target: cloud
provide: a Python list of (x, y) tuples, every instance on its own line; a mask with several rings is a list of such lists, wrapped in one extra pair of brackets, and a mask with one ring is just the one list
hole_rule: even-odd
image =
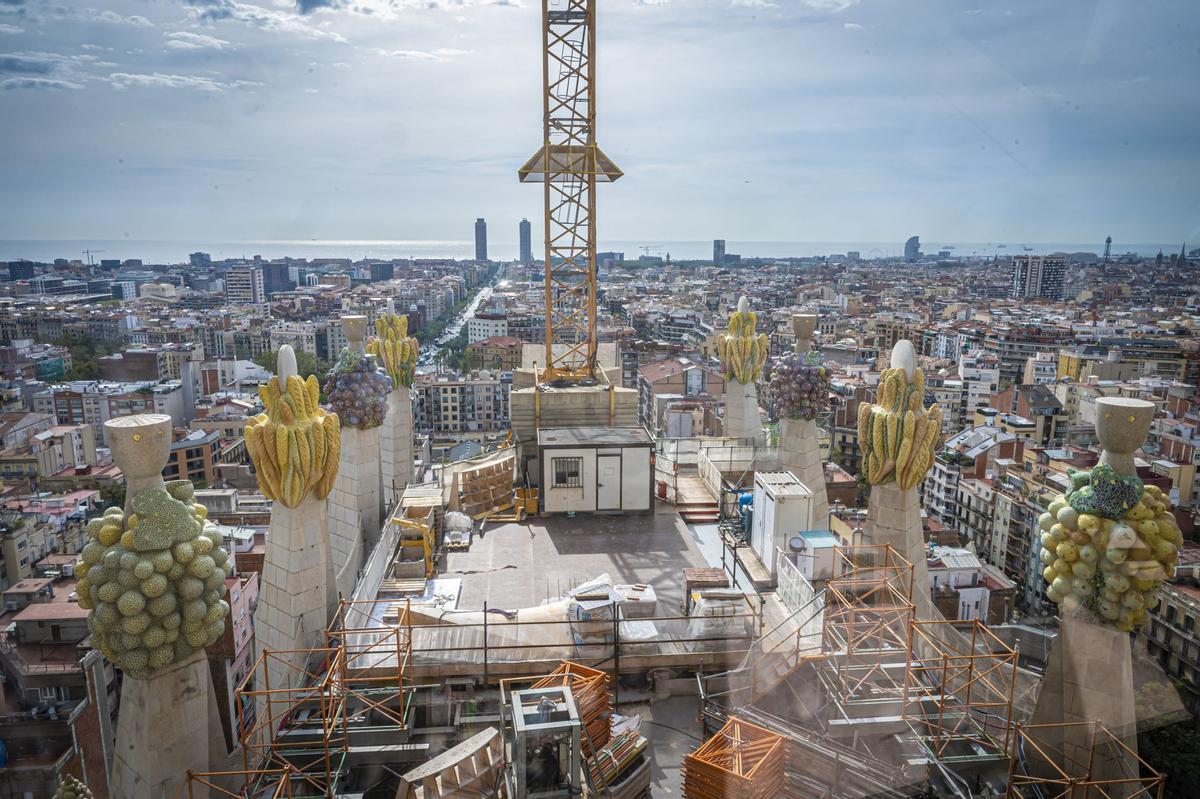
[(861, 24), (849, 22), (843, 24), (843, 28), (846, 30), (857, 31), (865, 29)]
[(83, 88), (82, 84), (71, 81), (56, 79), (33, 77), (23, 77), (0, 80), (0, 91), (21, 90), (45, 90), (78, 89)]
[(297, 11), (301, 14), (308, 14), (316, 10), (324, 8), (336, 9), (345, 6), (344, 0), (296, 0)]
[(0, 74), (31, 75), (48, 75), (55, 71), (61, 64), (61, 60), (54, 57), (40, 54), (0, 54)]
[(408, 60), (427, 61), (446, 61), (462, 56), (469, 55), (471, 51), (449, 48), (439, 48), (431, 51), (413, 50), (392, 50), (380, 49), (376, 51), (380, 54), (386, 56)]
[(185, 50), (199, 50), (208, 49), (221, 50), (230, 47), (230, 42), (213, 36), (182, 31), (167, 33), (165, 46), (172, 49)]
[(220, 92), (226, 89), (259, 86), (263, 85), (255, 82), (238, 80), (227, 82), (223, 82), (202, 76), (161, 73), (131, 73), (117, 72), (109, 75), (107, 80), (116, 89), (141, 88), (195, 89), (205, 91)]
[(192, 9), (192, 13), (197, 19), (208, 22), (215, 22), (227, 20), (247, 25), (268, 31), (293, 34), (312, 39), (324, 39), (345, 43), (346, 39), (336, 32), (328, 31), (311, 23), (305, 17), (285, 11), (266, 8), (233, 0), (184, 0)]
[(731, 6), (736, 7), (759, 8), (778, 8), (777, 4), (768, 0), (731, 0)]
[(110, 9), (100, 10), (89, 8), (55, 7), (51, 13), (54, 19), (137, 27), (153, 27), (152, 23), (144, 16), (136, 15), (124, 16)]
[(0, 24), (0, 34), (7, 34), (16, 35), (24, 32), (24, 29), (13, 25), (4, 24)]

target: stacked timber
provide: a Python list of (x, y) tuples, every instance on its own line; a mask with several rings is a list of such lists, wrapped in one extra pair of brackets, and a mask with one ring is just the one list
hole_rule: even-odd
[(578, 715), (586, 731), (584, 739), (584, 756), (590, 760), (608, 744), (611, 736), (612, 697), (609, 685), (609, 676), (604, 672), (569, 661), (563, 661), (555, 671), (535, 683), (532, 688), (570, 687)]
[(486, 463), (476, 468), (460, 472), (458, 476), (461, 494), (460, 511), (473, 518), (492, 511), (511, 507), (513, 500), (513, 480), (514, 458), (506, 457), (495, 462)]
[(596, 757), (587, 762), (592, 786), (609, 786), (626, 770), (628, 766), (640, 757), (647, 747), (648, 741), (636, 730), (626, 730), (613, 736), (605, 747), (599, 750)]
[(784, 770), (786, 755), (786, 741), (782, 736), (734, 717), (730, 719), (717, 733), (694, 752), (685, 756), (683, 770), (683, 796), (687, 799), (776, 799), (784, 795)]

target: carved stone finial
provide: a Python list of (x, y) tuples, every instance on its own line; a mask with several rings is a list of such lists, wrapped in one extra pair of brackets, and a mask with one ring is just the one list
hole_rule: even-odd
[(364, 342), (366, 333), (367, 317), (363, 315), (343, 315), (341, 319), (348, 346), (352, 351), (360, 354), (364, 352)]
[(172, 440), (172, 421), (170, 416), (163, 414), (136, 414), (107, 420), (104, 424), (107, 442), (112, 452), (114, 463), (120, 468), (126, 479), (126, 501), (124, 510), (127, 515), (132, 512), (132, 501), (134, 496), (146, 490), (163, 486), (162, 471), (169, 459)]
[(737, 306), (738, 312), (743, 313), (747, 313), (750, 307), (748, 298), (743, 294), (739, 299)]
[(816, 328), (818, 318), (817, 314), (798, 313), (792, 314), (791, 319), (796, 341), (796, 352), (807, 353), (811, 348), (811, 340)]
[(1096, 400), (1096, 416), (1095, 431), (1098, 439), (1103, 448), (1099, 463), (1109, 465), (1122, 474), (1132, 476), (1137, 475), (1133, 454), (1143, 443), (1152, 423), (1156, 408), (1153, 402), (1125, 397), (1103, 397)]
[(908, 380), (913, 380), (917, 367), (917, 360), (914, 346), (908, 339), (900, 339), (894, 346), (891, 353), (890, 362), (891, 368), (903, 368)]
[(291, 345), (284, 344), (279, 348), (277, 359), (277, 367), (276, 371), (282, 385), (286, 385), (289, 377), (299, 374), (298, 373), (297, 361), (294, 350)]

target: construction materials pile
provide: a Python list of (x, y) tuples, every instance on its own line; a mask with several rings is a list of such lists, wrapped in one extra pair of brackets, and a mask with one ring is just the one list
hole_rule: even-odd
[(532, 688), (570, 687), (580, 720), (584, 728), (584, 756), (590, 759), (609, 742), (611, 734), (612, 698), (609, 686), (609, 678), (606, 673), (569, 661), (564, 661), (555, 671), (535, 683)]
[(685, 756), (683, 771), (683, 796), (687, 799), (776, 799), (784, 794), (784, 768), (786, 756), (786, 742), (782, 736), (734, 717), (730, 719), (717, 733), (694, 752)]

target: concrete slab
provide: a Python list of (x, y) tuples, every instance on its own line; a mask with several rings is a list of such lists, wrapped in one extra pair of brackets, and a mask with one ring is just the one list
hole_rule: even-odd
[(626, 715), (640, 714), (642, 718), (641, 732), (650, 742), (649, 750), (652, 758), (651, 793), (655, 799), (662, 797), (682, 797), (682, 766), (684, 756), (693, 751), (702, 743), (702, 731), (697, 714), (697, 698), (693, 696), (675, 696), (646, 704), (621, 704), (617, 711)]
[(457, 607), (469, 610), (482, 608), (485, 601), (493, 608), (511, 609), (534, 606), (549, 598), (559, 596), (571, 586), (606, 572), (618, 583), (644, 583), (653, 586), (659, 599), (658, 615), (677, 614), (683, 591), (682, 569), (708, 565), (686, 525), (681, 520), (673, 506), (655, 501), (655, 513), (628, 515), (582, 515), (575, 517), (534, 517), (521, 524), (486, 525), (482, 534), (476, 536), (469, 551), (448, 553), (442, 577), (462, 577), (462, 593)]

